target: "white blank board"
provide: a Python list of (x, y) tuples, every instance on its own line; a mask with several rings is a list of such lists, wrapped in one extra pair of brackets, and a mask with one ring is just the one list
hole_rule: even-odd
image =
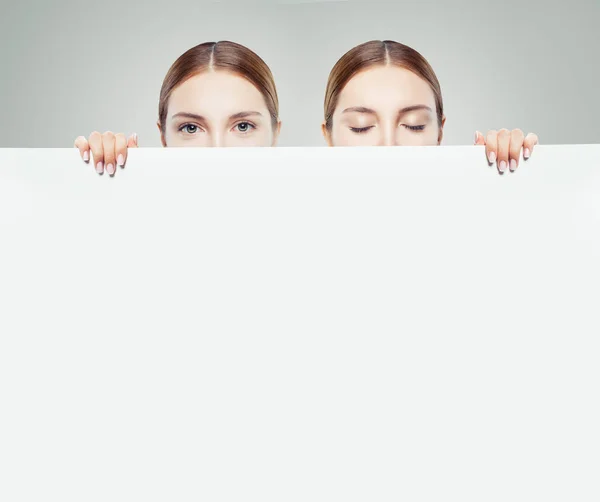
[(598, 307), (600, 276), (600, 145), (542, 146), (513, 174), (500, 175), (485, 162), (483, 147), (375, 148), (142, 149), (131, 151), (127, 166), (113, 177), (99, 176), (70, 149), (0, 150), (0, 501), (125, 501), (140, 500), (383, 501), (459, 500), (464, 501), (598, 500), (600, 496), (600, 316)]

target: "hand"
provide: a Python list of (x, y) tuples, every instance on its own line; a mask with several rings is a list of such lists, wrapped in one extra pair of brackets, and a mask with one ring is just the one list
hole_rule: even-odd
[(90, 149), (93, 156), (93, 164), (99, 174), (103, 174), (106, 165), (106, 171), (111, 177), (116, 173), (116, 165), (124, 167), (127, 157), (127, 148), (138, 148), (138, 138), (136, 133), (132, 135), (127, 139), (123, 133), (115, 134), (109, 131), (101, 135), (99, 132), (93, 132), (90, 136), (88, 141), (84, 136), (79, 136), (75, 141), (74, 146), (79, 149), (82, 159), (87, 163), (90, 159)]
[(497, 169), (501, 175), (509, 168), (512, 173), (518, 168), (521, 151), (523, 148), (523, 157), (525, 161), (531, 156), (534, 146), (538, 144), (538, 137), (535, 133), (530, 133), (525, 137), (523, 132), (519, 129), (515, 129), (511, 131), (502, 128), (500, 131), (490, 130), (485, 137), (478, 130), (475, 135), (475, 145), (486, 145), (486, 157), (490, 165), (497, 164)]

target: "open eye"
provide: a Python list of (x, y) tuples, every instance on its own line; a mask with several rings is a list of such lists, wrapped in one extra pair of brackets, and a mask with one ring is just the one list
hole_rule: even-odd
[(424, 130), (426, 126), (424, 125), (412, 126), (404, 124), (402, 124), (404, 127), (412, 131), (418, 132)]
[(365, 127), (359, 128), (354, 127), (350, 127), (350, 130), (355, 133), (359, 134), (364, 133), (373, 128), (373, 126), (369, 126)]
[(256, 126), (250, 123), (245, 121), (246, 122), (241, 122), (237, 124), (234, 128), (235, 129), (239, 132), (243, 134), (247, 133), (252, 130), (256, 128)]
[(194, 134), (198, 132), (199, 128), (197, 125), (193, 124), (183, 124), (179, 129), (180, 133), (182, 131), (187, 133), (190, 134)]

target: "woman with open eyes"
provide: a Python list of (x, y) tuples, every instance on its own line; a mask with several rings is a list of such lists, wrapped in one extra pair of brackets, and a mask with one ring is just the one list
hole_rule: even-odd
[[(366, 42), (350, 50), (333, 67), (328, 80), (324, 105), (324, 120), (322, 124), (322, 131), (328, 146), (432, 146), (441, 144), (445, 119), (440, 85), (433, 70), (425, 58), (412, 48), (397, 42), (387, 40)], [(526, 136), (520, 129), (511, 130), (489, 131), (485, 137), (479, 132), (475, 132), (475, 145), (486, 145), (486, 157), (490, 165), (496, 163), (499, 174), (517, 169), (522, 149), (524, 160), (528, 159), (539, 139), (532, 132)]]
[[(275, 146), (280, 130), (278, 97), (272, 73), (264, 61), (247, 47), (228, 41), (204, 43), (190, 49), (183, 54), (174, 62), (163, 81), (159, 100), (158, 127), (163, 147), (219, 147), (239, 146), (244, 147)], [(123, 166), (126, 161), (128, 148), (139, 146), (136, 133), (127, 139), (123, 133), (115, 134), (109, 131), (102, 134), (95, 132), (87, 139), (81, 135), (74, 142), (85, 162), (90, 162), (90, 150), (96, 171), (101, 175), (104, 171), (113, 176), (117, 165)]]

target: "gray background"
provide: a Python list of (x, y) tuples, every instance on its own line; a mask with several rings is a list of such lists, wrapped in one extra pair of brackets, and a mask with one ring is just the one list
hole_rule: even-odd
[(87, 2), (65, 0), (37, 4), (26, 1), (3, 6), (0, 20), (1, 56), (0, 103), (3, 116), (0, 133), (0, 147), (71, 147), (76, 136), (104, 130), (140, 134), (140, 146), (161, 146), (156, 125), (158, 96), (163, 77), (174, 60), (187, 49), (201, 42), (228, 39), (244, 44), (259, 54), (271, 68), (277, 81), (283, 125), (280, 146), (324, 146), (320, 128), (325, 87), (329, 71), (340, 56), (355, 45), (371, 39), (393, 39), (414, 47), (430, 61), (441, 82), (447, 117), (444, 144), (472, 144), (474, 131), (505, 127), (537, 132), (542, 144), (593, 143), (600, 142), (600, 100), (598, 93), (600, 50), (600, 0), (574, 0), (560, 4), (543, 1), (422, 0), (406, 2), (341, 1), (327, 2), (215, 2), (117, 1)]

